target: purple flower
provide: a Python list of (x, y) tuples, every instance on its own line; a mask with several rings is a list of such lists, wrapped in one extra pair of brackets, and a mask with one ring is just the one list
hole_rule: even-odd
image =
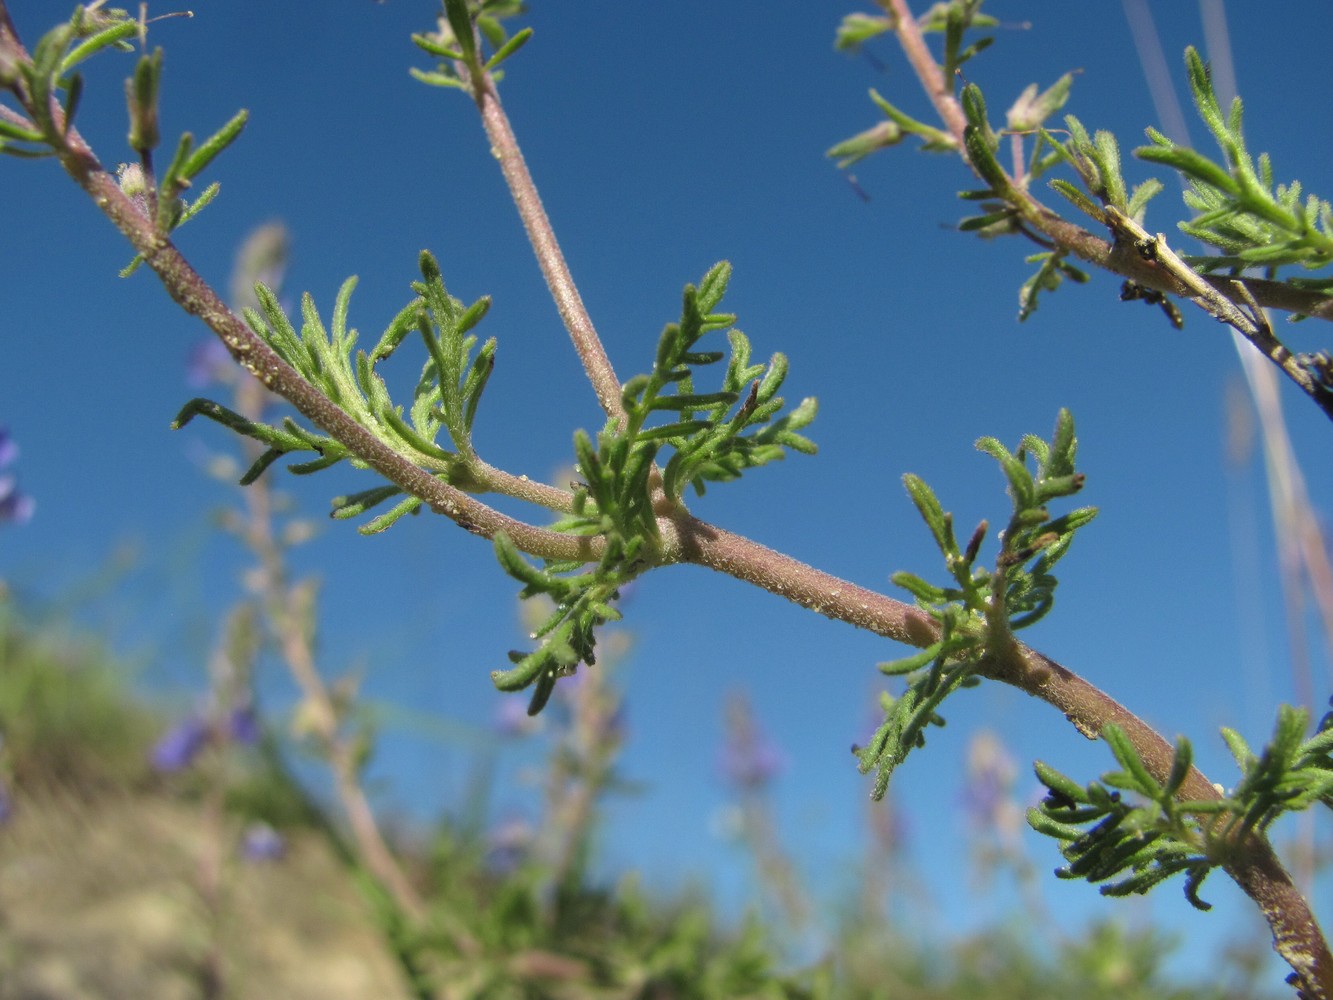
[(247, 860), (253, 862), (268, 862), (280, 860), (285, 855), (286, 845), (280, 833), (267, 823), (261, 821), (252, 823), (244, 831), (241, 844), (241, 854)]
[(259, 742), (261, 732), (258, 717), (252, 705), (245, 705), (231, 709), (227, 721), (226, 730), (229, 737), (236, 744), (246, 746), (252, 746)]
[[(31, 519), (35, 510), (35, 500), (18, 489), (16, 477), (11, 474), (0, 474), (0, 522), (25, 523)], [(19, 452), (18, 446), (7, 428), (0, 425), (0, 469), (7, 467), (17, 459)]]
[(777, 747), (764, 739), (745, 745), (729, 740), (722, 753), (721, 768), (728, 781), (743, 788), (756, 788), (766, 784), (780, 773), (785, 762)]
[(728, 701), (726, 712), (726, 736), (719, 760), (720, 770), (727, 781), (742, 790), (756, 790), (768, 784), (781, 770), (785, 763), (782, 753), (759, 729), (747, 700), (742, 695), (733, 695)]
[(30, 520), (35, 512), (35, 502), (32, 497), (18, 490), (14, 477), (9, 475), (0, 475), (0, 523), (7, 522), (22, 524)]
[(7, 824), (12, 819), (14, 812), (14, 802), (7, 784), (0, 782), (0, 826)]
[(199, 714), (193, 713), (167, 731), (155, 746), (151, 754), (152, 766), (161, 773), (175, 773), (188, 768), (207, 744), (210, 736), (210, 731), (207, 721)]
[(6, 467), (14, 462), (19, 454), (19, 449), (7, 427), (0, 425), (0, 468)]
[(1022, 825), (1023, 810), (1019, 808), (1014, 795), (1014, 789), (1019, 771), (1017, 763), (994, 733), (984, 729), (973, 737), (968, 750), (966, 783), (963, 792), (963, 805), (972, 822), (977, 828), (1002, 838), (1017, 837)]
[(531, 848), (535, 839), (535, 833), (531, 825), (520, 817), (502, 823), (492, 828), (487, 835), (488, 861), (492, 870), (501, 873), (511, 872), (522, 862)]

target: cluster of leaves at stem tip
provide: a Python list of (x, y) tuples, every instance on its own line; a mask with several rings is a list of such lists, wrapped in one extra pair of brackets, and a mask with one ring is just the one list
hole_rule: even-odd
[[(689, 484), (702, 496), (707, 481), (731, 481), (748, 469), (782, 458), (787, 449), (810, 454), (816, 446), (798, 432), (815, 419), (816, 403), (810, 397), (779, 418), (785, 400), (777, 394), (789, 370), (785, 356), (776, 353), (767, 365), (750, 363), (751, 345), (742, 332), (728, 328), (729, 356), (719, 391), (697, 392), (694, 371), (726, 358), (723, 351), (697, 349), (704, 335), (731, 327), (735, 315), (716, 312), (727, 288), (731, 267), (725, 261), (712, 267), (699, 284), (685, 287), (680, 321), (664, 327), (651, 372), (628, 379), (621, 391), (625, 420), (610, 419), (595, 440), (582, 429), (575, 433), (574, 449), (581, 482), (576, 485), (571, 513), (552, 527), (565, 533), (602, 538), (603, 548), (597, 564), (548, 562), (541, 570), (529, 564), (503, 535), (496, 537), (496, 552), (505, 570), (524, 583), (523, 598), (544, 594), (555, 604), (552, 613), (531, 637), (544, 640), (535, 651), (510, 653), (513, 668), (492, 674), (502, 691), (536, 685), (529, 711), (540, 711), (559, 676), (572, 672), (581, 661), (592, 665), (596, 626), (620, 616), (611, 605), (623, 586), (658, 561), (657, 511), (682, 509), (682, 492)], [(672, 452), (663, 469), (657, 464), (664, 448)]]
[[(862, 774), (876, 769), (873, 798), (883, 797), (894, 770), (914, 748), (924, 745), (928, 726), (945, 724), (938, 710), (944, 699), (957, 690), (978, 684), (984, 658), (1012, 649), (1014, 631), (1033, 625), (1051, 610), (1058, 581), (1051, 571), (1068, 550), (1076, 531), (1096, 517), (1097, 509), (1086, 506), (1052, 518), (1047, 504), (1079, 492), (1085, 477), (1075, 469), (1076, 441), (1073, 417), (1061, 409), (1051, 442), (1027, 434), (1012, 453), (993, 437), (979, 438), (975, 447), (997, 460), (1006, 478), (1012, 510), (993, 569), (977, 564), (989, 524), (982, 520), (964, 547), (958, 544), (951, 514), (945, 511), (931, 488), (916, 475), (905, 475), (905, 486), (943, 556), (951, 581), (939, 586), (906, 571), (893, 574), (892, 581), (910, 592), (918, 605), (939, 624), (938, 640), (916, 654), (879, 666), (882, 673), (906, 676), (907, 689), (900, 697), (880, 696), (886, 717), (867, 746), (854, 749)], [(1028, 468), (1029, 456), (1036, 459), (1036, 474)]]
[[(129, 38), (142, 35), (143, 25), (122, 9), (78, 7), (69, 21), (47, 32), (34, 47), (30, 60), (19, 59), (14, 52), (0, 51), (0, 85), (15, 94), (32, 115), (31, 121), (21, 115), (0, 116), (0, 152), (27, 158), (55, 155), (67, 149), (69, 131), (74, 124), (83, 91), (83, 78), (74, 68), (92, 56), (107, 49), (133, 51)], [(165, 235), (196, 216), (220, 192), (218, 183), (210, 184), (188, 203), (182, 196), (207, 166), (240, 135), (248, 116), (241, 110), (207, 140), (196, 146), (193, 133), (183, 132), (165, 171), (158, 177), (153, 167), (153, 154), (161, 140), (158, 103), (164, 52), (159, 48), (140, 57), (126, 86), (129, 121), (128, 141), (140, 162), (120, 168), (120, 186)], [(140, 254), (122, 272), (123, 277), (131, 273), (144, 261)], [(53, 110), (53, 103), (61, 109), (58, 117)]]
[(1153, 777), (1124, 731), (1112, 723), (1102, 733), (1121, 768), (1083, 787), (1041, 761), (1035, 764), (1036, 774), (1049, 791), (1041, 805), (1028, 811), (1031, 827), (1062, 842), (1061, 851), (1069, 864), (1055, 872), (1061, 878), (1103, 883), (1100, 892), (1116, 897), (1143, 893), (1177, 873), (1185, 873), (1185, 897), (1200, 910), (1210, 908), (1197, 892), (1212, 868), (1225, 864), (1251, 834), (1262, 834), (1281, 814), (1305, 810), (1318, 802), (1333, 810), (1333, 710), (1325, 715), (1310, 738), (1304, 738), (1310, 715), (1305, 709), (1281, 705), (1273, 738), (1257, 756), (1237, 732), (1224, 728), (1221, 733), (1241, 772), (1241, 780), (1230, 792), (1204, 800), (1182, 800), (1177, 797), (1193, 765), (1190, 741), (1179, 738), (1169, 773), (1163, 782)]
[[(1183, 258), (1199, 271), (1263, 269), (1271, 280), (1285, 264), (1315, 270), (1333, 264), (1333, 211), (1328, 200), (1304, 194), (1301, 183), (1275, 184), (1272, 165), (1266, 153), (1255, 159), (1247, 150), (1241, 126), (1241, 101), (1235, 98), (1228, 114), (1220, 106), (1205, 63), (1192, 47), (1184, 54), (1194, 104), (1222, 153), (1220, 161), (1168, 139), (1153, 127), (1145, 131), (1152, 144), (1132, 151), (1137, 158), (1177, 170), (1189, 184), (1183, 200), (1194, 216), (1178, 226), (1183, 233), (1217, 249), (1218, 254)], [(1153, 177), (1129, 190), (1123, 177), (1118, 142), (1112, 133), (1100, 129), (1091, 134), (1074, 116), (1066, 116), (1067, 137), (1058, 137), (1043, 124), (1067, 102), (1073, 77), (1068, 72), (1047, 89), (1029, 85), (1007, 111), (1006, 134), (1036, 136), (1021, 177), (1016, 180), (1001, 167), (996, 155), (1001, 137), (988, 122), (981, 90), (974, 82), (964, 85), (959, 98), (967, 120), (966, 155), (988, 187), (959, 193), (962, 199), (981, 202), (982, 213), (960, 221), (960, 229), (988, 237), (1019, 232), (1043, 246), (1043, 251), (1027, 259), (1039, 267), (1020, 289), (1020, 319), (1036, 310), (1039, 292), (1055, 290), (1065, 279), (1086, 283), (1089, 275), (1067, 261), (1068, 250), (1053, 245), (1024, 222), (1032, 206), (1025, 194), (1031, 181), (1062, 165), (1071, 168), (1080, 184), (1053, 177), (1050, 187), (1095, 221), (1106, 224), (1106, 205), (1141, 223), (1149, 200), (1164, 187)], [(916, 120), (872, 90), (871, 97), (887, 120), (833, 147), (828, 153), (843, 167), (914, 135), (926, 151), (955, 152), (958, 146), (950, 134)], [(957, 0), (936, 5), (920, 19), (923, 30), (946, 33), (942, 78), (952, 80), (958, 67), (994, 40), (986, 34), (965, 46), (964, 35), (969, 29), (993, 27), (998, 22), (978, 13), (979, 0)], [(852, 53), (878, 35), (895, 29), (895, 18), (885, 15), (853, 14), (843, 20), (835, 47)], [(1287, 278), (1294, 287), (1333, 291), (1333, 277)], [(1157, 296), (1127, 294), (1162, 306), (1177, 327), (1180, 318)]]
[[(436, 69), (429, 71), (413, 68), (409, 71), (415, 79), (428, 85), (469, 89), (469, 78), (485, 73), (497, 82), (503, 77), (501, 65), (532, 37), (532, 28), (525, 28), (510, 36), (501, 22), (526, 11), (526, 5), (519, 0), (444, 0), (445, 13), (439, 20), (438, 30), (431, 34), (413, 34), (413, 41), (419, 48), (441, 60)], [(484, 59), (478, 45), (479, 35), (491, 49), (491, 54)]]

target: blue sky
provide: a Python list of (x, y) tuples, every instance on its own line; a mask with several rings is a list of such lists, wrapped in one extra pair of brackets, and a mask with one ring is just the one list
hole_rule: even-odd
[[(1119, 302), (1113, 278), (1059, 291), (1022, 327), (1015, 320), (1027, 244), (985, 243), (952, 230), (971, 180), (957, 162), (895, 148), (855, 168), (864, 202), (822, 151), (878, 120), (869, 86), (921, 118), (930, 111), (891, 40), (873, 47), (884, 68), (831, 50), (844, 2), (537, 3), (528, 19), (535, 33), (500, 90), (588, 307), (622, 378), (648, 367), (660, 328), (678, 314), (680, 288), (724, 257), (736, 268), (727, 304), (761, 357), (780, 349), (792, 360), (786, 395), (819, 398), (818, 457), (794, 456), (691, 504), (696, 514), (866, 586), (885, 590), (893, 570), (937, 574), (937, 556), (900, 485), (903, 471), (923, 475), (964, 526), (1007, 510), (999, 473), (971, 442), (1049, 432), (1062, 405), (1077, 417), (1088, 501), (1103, 511), (1066, 560), (1055, 613), (1027, 638), (1171, 734), (1189, 733), (1205, 770), (1224, 783), (1232, 773), (1216, 729), (1226, 723), (1261, 742), (1291, 684), (1260, 465), (1225, 462), (1224, 393), (1240, 372), (1226, 332), (1199, 314), (1176, 333), (1156, 310)], [(599, 426), (598, 411), (543, 286), (469, 100), (410, 80), (407, 66), (428, 64), (407, 37), (433, 23), (427, 0), (316, 4), (200, 2), (194, 16), (154, 27), (166, 51), (163, 132), (209, 132), (242, 106), (252, 113), (244, 138), (211, 169), (223, 194), (177, 241), (203, 274), (225, 290), (234, 250), (252, 226), (280, 219), (293, 234), (288, 293), (310, 290), (326, 314), (342, 279), (359, 274), (351, 321), (372, 337), (407, 299), (419, 250), (435, 252), (454, 295), (495, 297), (481, 333), (499, 337), (498, 365), (478, 420), (477, 447), (491, 464), (546, 479), (570, 459), (573, 429)], [(16, 470), (39, 506), (31, 524), (0, 533), (0, 578), (35, 601), (88, 600), (84, 614), (139, 664), (143, 685), (183, 704), (201, 687), (213, 609), (236, 596), (241, 560), (210, 525), (230, 495), (202, 472), (200, 455), (231, 445), (216, 427), (167, 428), (185, 398), (184, 363), (206, 331), (174, 308), (150, 274), (116, 277), (129, 255), (122, 240), (52, 162), (0, 162), (0, 342), (5, 346), (0, 415), (24, 449)], [(611, 805), (605, 842), (609, 869), (639, 866), (656, 885), (696, 876), (738, 900), (747, 882), (739, 854), (712, 830), (726, 794), (716, 768), (725, 693), (742, 689), (788, 763), (774, 796), (784, 834), (814, 886), (835, 887), (852, 876), (870, 783), (856, 774), (847, 746), (864, 738), (881, 662), (902, 651), (699, 568), (652, 573), (626, 609), (635, 649), (623, 664), (630, 738), (622, 770), (645, 791)], [(327, 672), (364, 669), (368, 696), (486, 730), (499, 701), (486, 676), (521, 639), (512, 582), (495, 568), (488, 548), (441, 519), (415, 518), (374, 539), (320, 518), (329, 497), (370, 486), (368, 477), (342, 469), (306, 482), (278, 473), (322, 531), (296, 558), (323, 581), (321, 648)], [(986, 91), (995, 121), (1023, 87), (1080, 68), (1069, 109), (1132, 148), (1155, 118), (1121, 6), (993, 4), (1007, 28), (966, 73)], [(1325, 51), (1333, 8), (1313, 0), (1281, 6), (1235, 4), (1228, 13), (1252, 149), (1271, 152), (1278, 177), (1320, 188), (1332, 145), (1319, 113), (1333, 98)], [(1039, 757), (1088, 778), (1110, 762), (1047, 707), (1006, 688), (984, 687), (949, 704), (950, 726), (894, 780), (917, 861), (954, 866), (964, 847), (960, 784), (968, 736), (994, 728), (1020, 762)], [(476, 756), (469, 744), (407, 725), (387, 731), (376, 771), (389, 809), (427, 817), (457, 798)], [(108, 165), (125, 158), (122, 81), (130, 59), (110, 55), (92, 65), (79, 127)], [(1287, 418), (1316, 503), (1333, 487), (1325, 417), (1284, 385)], [(1238, 925), (1249, 904), (1218, 882), (1214, 915), (1197, 917), (1171, 889), (1149, 905), (1190, 935), (1211, 936)], [(1160, 7), (1162, 42), (1179, 86), (1184, 46), (1204, 39), (1194, 5)], [(972, 889), (960, 874), (935, 893), (925, 920), (966, 925)], [(27, 43), (68, 10), (65, 2), (14, 0), (9, 7)], [(1058, 913), (1109, 909), (1087, 886), (1047, 885)], [(1147, 224), (1171, 234), (1181, 211), (1171, 177)], [(538, 793), (515, 780), (497, 796), (500, 813), (522, 813)], [(1324, 326), (1291, 329), (1298, 349), (1327, 346)], [(1059, 863), (1052, 846), (1033, 843), (1040, 870)], [(276, 706), (291, 694), (281, 676), (265, 680)], [(508, 774), (531, 763), (510, 750)]]

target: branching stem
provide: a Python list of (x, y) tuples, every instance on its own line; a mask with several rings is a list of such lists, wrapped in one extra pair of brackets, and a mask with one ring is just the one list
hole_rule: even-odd
[[(1017, 211), (1025, 229), (1038, 231), (1058, 247), (1099, 268), (1127, 278), (1141, 286), (1191, 300), (1244, 335), (1327, 414), (1333, 419), (1333, 393), (1319, 384), (1265, 324), (1263, 329), (1253, 322), (1233, 322), (1232, 313), (1252, 300), (1261, 306), (1333, 321), (1333, 298), (1319, 291), (1296, 288), (1281, 282), (1245, 279), (1241, 288), (1233, 277), (1199, 274), (1181, 263), (1181, 270), (1158, 266), (1157, 261), (1147, 260), (1117, 237), (1108, 241), (1065, 219), (1038, 201), (1015, 174), (1002, 196)], [(961, 105), (927, 46), (919, 24), (905, 0), (877, 0), (893, 18), (898, 40), (922, 87), (940, 119), (955, 141), (960, 154), (967, 163), (964, 139), (966, 120)], [(1114, 237), (1119, 235), (1112, 220), (1108, 220)], [(1231, 312), (1219, 306), (1224, 302), (1233, 307)]]
[[(144, 257), (174, 299), (188, 313), (199, 317), (221, 338), (235, 358), (267, 386), (376, 471), (475, 534), (490, 537), (504, 530), (519, 549), (539, 556), (592, 561), (600, 542), (556, 533), (511, 519), (424, 471), (388, 447), (287, 365), (228, 308), (171, 243), (119, 188), (78, 133), (71, 127), (56, 146), (63, 167)], [(935, 622), (917, 608), (826, 574), (761, 545), (677, 511), (659, 519), (662, 561), (694, 563), (722, 572), (827, 616), (918, 647), (928, 646), (939, 634)], [(606, 413), (624, 419), (619, 383), (579, 296), (491, 81), (482, 72), (473, 82), (474, 98), (558, 309)], [(1015, 641), (981, 664), (984, 675), (1022, 689), (1059, 709), (1083, 735), (1095, 739), (1108, 722), (1122, 727), (1154, 777), (1163, 782), (1171, 769), (1172, 749), (1165, 739), (1109, 696), (1059, 664)], [(1226, 870), (1260, 907), (1273, 931), (1275, 946), (1296, 972), (1298, 984), (1310, 998), (1333, 1000), (1333, 959), (1307, 904), (1265, 840), (1253, 836), (1238, 848)], [(1159, 290), (1188, 295), (1159, 268), (1068, 223), (1020, 192), (1019, 203), (1029, 224), (1078, 256)], [(881, 0), (897, 17), (899, 38), (944, 122), (962, 147), (963, 114), (927, 49), (905, 0)], [(1193, 769), (1181, 789), (1182, 797), (1216, 799), (1219, 794), (1203, 774)], [(527, 499), (563, 510), (564, 492), (538, 484), (523, 486)], [(25, 58), (9, 23), (4, 0), (0, 0), (0, 44)], [(492, 487), (511, 493), (523, 480), (487, 467)], [(1261, 304), (1267, 304), (1251, 284), (1250, 291)], [(59, 106), (49, 110), (62, 125)]]

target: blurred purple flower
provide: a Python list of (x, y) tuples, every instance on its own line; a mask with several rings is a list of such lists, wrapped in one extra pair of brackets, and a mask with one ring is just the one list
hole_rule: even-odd
[(252, 705), (245, 705), (231, 709), (229, 714), (226, 728), (228, 736), (234, 743), (245, 746), (252, 746), (258, 743), (262, 734), (257, 714)]
[[(35, 511), (35, 500), (18, 489), (16, 477), (11, 474), (0, 474), (0, 522), (25, 523), (31, 519)], [(13, 463), (18, 457), (19, 449), (7, 427), (0, 426), (0, 470)]]
[(974, 735), (968, 748), (966, 778), (963, 794), (963, 805), (972, 823), (978, 828), (1002, 838), (1016, 835), (1021, 826), (1023, 811), (1018, 807), (1014, 791), (1019, 772), (1018, 764), (994, 732), (983, 730)]
[(30, 521), (35, 511), (35, 502), (32, 497), (18, 490), (14, 477), (9, 475), (0, 475), (0, 523), (7, 522), (22, 524)]
[(14, 804), (13, 799), (7, 784), (0, 782), (0, 826), (7, 824), (12, 819), (14, 812)]
[(191, 349), (186, 368), (186, 380), (188, 385), (196, 389), (203, 388), (220, 379), (220, 375), (229, 370), (233, 362), (224, 344), (216, 338), (210, 338), (199, 342)]
[(492, 870), (501, 873), (513, 871), (522, 861), (530, 849), (535, 839), (535, 833), (531, 825), (523, 819), (515, 818), (493, 827), (487, 835), (488, 863)]
[(0, 425), (0, 468), (4, 468), (11, 464), (17, 459), (19, 452), (18, 446), (7, 427)]
[(728, 701), (726, 712), (726, 734), (719, 760), (720, 770), (727, 781), (742, 790), (756, 790), (763, 787), (779, 774), (785, 763), (782, 753), (759, 729), (747, 700), (742, 695), (733, 695)]
[(162, 773), (173, 773), (181, 771), (190, 766), (208, 742), (210, 735), (209, 724), (200, 714), (192, 713), (167, 731), (152, 750), (151, 757), (152, 766)]
[(286, 845), (284, 839), (270, 824), (261, 821), (250, 824), (246, 829), (242, 837), (241, 852), (245, 859), (252, 862), (268, 862), (280, 860), (285, 855)]
[(743, 788), (755, 788), (766, 784), (780, 773), (785, 762), (777, 747), (764, 739), (745, 745), (729, 741), (722, 752), (721, 765), (723, 773), (730, 782)]

